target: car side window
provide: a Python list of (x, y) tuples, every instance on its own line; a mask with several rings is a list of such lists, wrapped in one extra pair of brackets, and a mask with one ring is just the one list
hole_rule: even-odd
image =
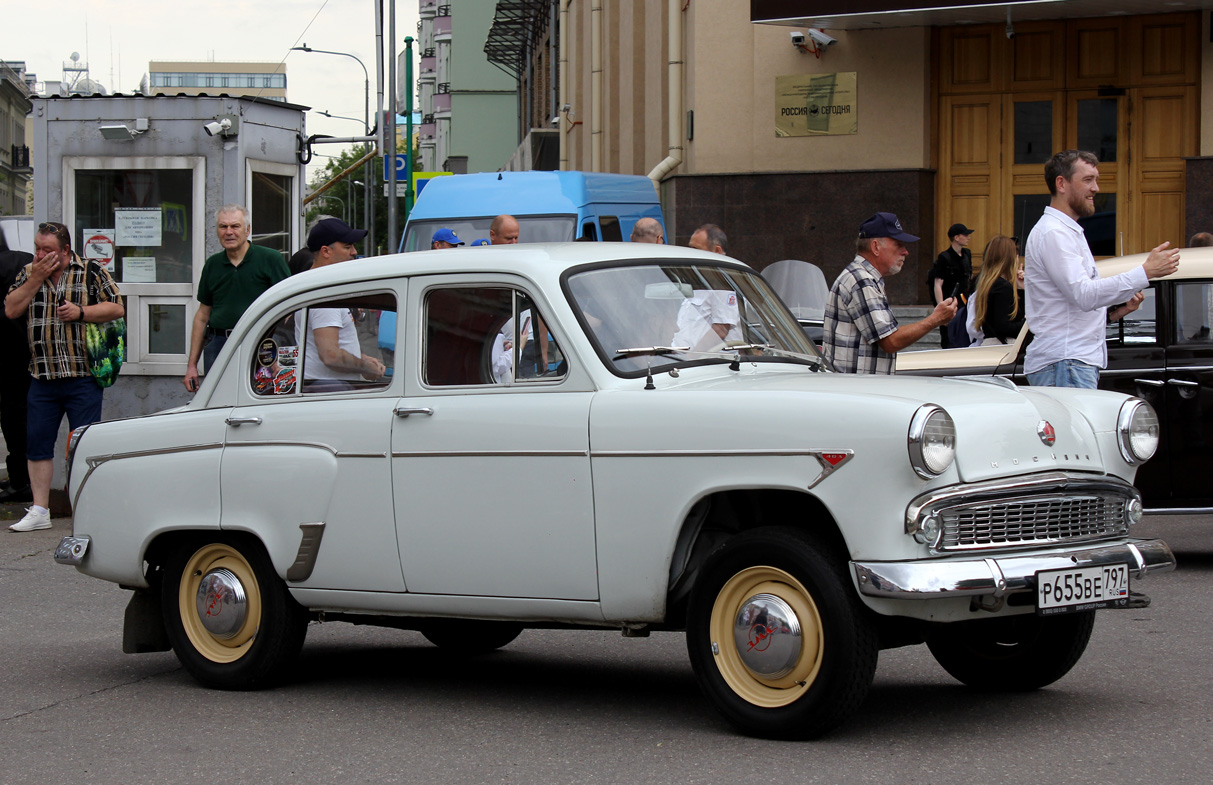
[(426, 384), (440, 386), (525, 384), (562, 378), (567, 373), (567, 364), (558, 343), (530, 297), (524, 293), (507, 287), (460, 287), (437, 289), (427, 293), (425, 311), (425, 339), (423, 377)]
[(396, 300), (393, 294), (380, 292), (345, 296), (310, 303), (287, 314), (268, 329), (259, 340), (250, 371), (251, 388), (260, 396), (354, 392), (382, 389), (389, 385), (393, 374), (396, 337)]
[[(1140, 307), (1119, 320), (1109, 323), (1106, 331), (1108, 346), (1150, 345), (1159, 343), (1156, 320), (1156, 289), (1152, 287), (1144, 290), (1145, 298)], [(1114, 306), (1108, 310), (1113, 310)]]
[(1208, 282), (1187, 282), (1175, 284), (1175, 305), (1176, 343), (1213, 343), (1213, 339), (1210, 335), (1210, 326), (1213, 321), (1213, 285)]

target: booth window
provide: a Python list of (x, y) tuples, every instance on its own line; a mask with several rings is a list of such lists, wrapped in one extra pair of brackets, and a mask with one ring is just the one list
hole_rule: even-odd
[(185, 169), (143, 170), (77, 170), (76, 175), (76, 194), (74, 234), (75, 246), (81, 256), (104, 262), (112, 258), (109, 268), (116, 281), (120, 283), (191, 283), (193, 270), (192, 234), (200, 228), (192, 225), (193, 205), (193, 172)]

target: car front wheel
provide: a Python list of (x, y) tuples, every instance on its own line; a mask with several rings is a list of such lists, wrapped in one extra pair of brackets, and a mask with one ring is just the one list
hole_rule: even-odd
[(799, 739), (816, 737), (840, 724), (858, 709), (869, 689), (876, 665), (878, 647), (876, 635), (841, 568), (793, 530), (770, 528), (744, 533), (725, 545), (708, 560), (692, 593), (687, 629), (688, 652), (701, 688), (725, 718), (742, 732), (768, 738)]
[(279, 682), (299, 652), (306, 634), (307, 612), (293, 600), (259, 542), (244, 538), (217, 538), (192, 540), (178, 547), (166, 562), (161, 590), (165, 624), (173, 649), (186, 670), (203, 685), (223, 689), (255, 689)]
[(1095, 611), (1045, 617), (1030, 614), (941, 625), (928, 640), (928, 647), (939, 664), (952, 676), (968, 686), (984, 690), (1023, 691), (1039, 689), (1060, 679), (1078, 662), (1085, 650), (1093, 630)]

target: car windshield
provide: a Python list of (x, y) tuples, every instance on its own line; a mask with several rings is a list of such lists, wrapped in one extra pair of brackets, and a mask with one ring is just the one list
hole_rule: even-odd
[[(433, 234), (440, 228), (450, 228), (468, 247), (478, 240), (489, 240), (489, 230), (495, 216), (473, 218), (450, 218), (439, 220), (416, 220), (408, 223), (403, 251), (430, 250)], [(519, 243), (568, 242), (575, 239), (576, 215), (554, 215), (534, 216), (521, 215), (515, 216), (519, 224)]]
[(778, 301), (765, 281), (756, 273), (732, 267), (703, 264), (653, 264), (584, 270), (567, 277), (568, 293), (584, 324), (610, 368), (622, 375), (637, 375), (670, 367), (719, 362), (732, 362), (743, 356), (748, 361), (799, 362), (820, 370), (826, 365), (791, 313)]

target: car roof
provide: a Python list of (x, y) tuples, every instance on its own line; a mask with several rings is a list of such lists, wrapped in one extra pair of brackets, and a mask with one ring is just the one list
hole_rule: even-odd
[(616, 242), (576, 242), (572, 243), (536, 243), (429, 250), (356, 259), (313, 269), (287, 279), (274, 287), (279, 296), (288, 296), (296, 291), (306, 291), (322, 285), (384, 279), (407, 275), (466, 273), (507, 273), (533, 279), (549, 278), (569, 268), (587, 264), (640, 261), (712, 264), (725, 264), (750, 269), (742, 262), (717, 254), (688, 248), (644, 243)]
[[(1198, 248), (1180, 248), (1180, 267), (1176, 273), (1157, 280), (1171, 280), (1213, 277), (1213, 247), (1202, 247)], [(1110, 277), (1139, 267), (1145, 262), (1149, 252), (1117, 257), (1112, 257), (1096, 262), (1101, 277)]]

